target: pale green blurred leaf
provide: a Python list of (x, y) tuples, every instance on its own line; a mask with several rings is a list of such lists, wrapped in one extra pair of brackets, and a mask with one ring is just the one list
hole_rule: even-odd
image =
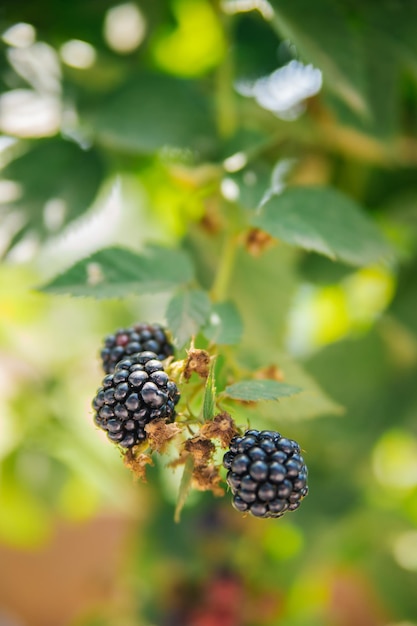
[(344, 408), (333, 400), (320, 386), (312, 376), (308, 374), (301, 364), (286, 354), (278, 354), (276, 363), (283, 373), (285, 380), (290, 380), (292, 384), (299, 386), (303, 389), (303, 393), (290, 398), (287, 402), (281, 403), (275, 407), (266, 405), (263, 413), (265, 416), (275, 420), (283, 418), (291, 420), (295, 420), (315, 418), (325, 415), (340, 415), (344, 413)]
[(180, 80), (169, 76), (147, 74), (138, 76), (122, 86), (103, 101), (91, 118), (92, 126), (100, 141), (123, 151), (139, 153), (152, 153), (164, 147), (188, 148), (203, 152), (212, 147), (215, 130), (210, 107), (207, 100), (191, 81)]
[(191, 337), (196, 335), (201, 327), (205, 323), (210, 312), (210, 301), (207, 293), (201, 290), (184, 290), (175, 294), (169, 303), (166, 313), (167, 323), (179, 347), (182, 347)]
[(284, 244), (265, 251), (260, 257), (254, 258), (245, 250), (239, 250), (232, 281), (230, 287), (230, 295), (236, 303), (243, 321), (244, 332), (242, 338), (242, 345), (247, 346), (252, 350), (258, 352), (270, 351), (281, 345), (285, 338), (288, 313), (293, 301), (297, 280), (295, 272), (295, 263), (298, 251)]
[(233, 302), (223, 302), (214, 305), (210, 316), (208, 325), (203, 330), (205, 337), (215, 344), (224, 345), (232, 345), (240, 342), (243, 331), (243, 323), (239, 311)]
[(245, 380), (226, 387), (224, 394), (233, 399), (247, 401), (276, 400), (295, 395), (301, 392), (303, 388), (272, 380)]
[(104, 161), (96, 149), (83, 150), (73, 142), (57, 139), (50, 139), (30, 143), (27, 151), (10, 162), (2, 172), (2, 177), (15, 182), (21, 187), (21, 195), (9, 205), (9, 210), (19, 211), (23, 222), (9, 244), (12, 248), (23, 237), (29, 233), (35, 233), (42, 239), (57, 232), (72, 220), (87, 210), (94, 200), (105, 174)]
[(175, 511), (174, 519), (177, 524), (180, 520), (181, 512), (184, 506), (191, 488), (192, 478), (194, 466), (194, 459), (192, 455), (189, 455), (186, 460), (184, 467), (184, 469), (179, 488), (177, 503)]
[(352, 265), (368, 265), (382, 260), (390, 255), (390, 247), (377, 227), (355, 202), (335, 189), (318, 187), (287, 188), (282, 194), (273, 196), (263, 206), (259, 215), (254, 216), (252, 223), (277, 238), (297, 246), (320, 253), (333, 259), (337, 259)]
[(124, 248), (114, 247), (103, 249), (80, 261), (45, 285), (40, 288), (43, 292), (58, 294), (69, 294), (75, 296), (87, 296), (99, 298), (114, 298), (134, 294), (138, 295), (165, 291), (182, 284), (189, 282), (192, 278), (193, 272), (191, 264), (187, 256), (182, 251), (154, 246), (149, 246), (141, 255)]

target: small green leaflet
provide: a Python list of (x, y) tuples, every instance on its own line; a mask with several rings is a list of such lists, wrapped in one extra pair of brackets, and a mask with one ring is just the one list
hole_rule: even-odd
[(205, 337), (215, 344), (222, 345), (232, 345), (240, 342), (243, 331), (243, 324), (237, 307), (231, 302), (223, 302), (214, 305), (207, 325), (203, 330)]
[(191, 487), (194, 465), (194, 459), (192, 455), (189, 455), (186, 460), (183, 473), (180, 484), (174, 518), (175, 523), (179, 523), (180, 519), (181, 512), (184, 506), (188, 496)]
[(322, 187), (287, 188), (282, 194), (272, 196), (263, 206), (261, 212), (253, 217), (252, 224), (264, 230), (274, 237), (308, 250), (312, 250), (329, 257), (356, 266), (367, 265), (378, 262), (392, 255), (392, 251), (377, 227), (355, 202), (335, 189)]
[(75, 296), (89, 296), (99, 298), (115, 298), (132, 294), (139, 295), (165, 291), (189, 282), (193, 276), (193, 269), (188, 257), (182, 251), (154, 246), (150, 246), (143, 253), (139, 254), (121, 247), (112, 247), (101, 250), (75, 264), (66, 271), (56, 277), (50, 282), (40, 288), (43, 292), (58, 294), (69, 294)]
[(215, 381), (214, 372), (215, 360), (213, 359), (211, 363), (210, 368), (209, 375), (206, 382), (203, 404), (203, 416), (204, 420), (209, 420), (213, 419), (215, 409), (216, 393)]
[(226, 396), (238, 400), (249, 401), (272, 400), (278, 400), (284, 397), (289, 397), (301, 392), (302, 388), (271, 380), (248, 380), (239, 382), (227, 387), (224, 392)]
[(207, 293), (201, 290), (185, 290), (176, 293), (169, 303), (166, 313), (167, 324), (175, 338), (177, 342), (178, 347), (181, 347), (194, 336), (195, 336), (206, 321), (210, 312), (211, 303)]

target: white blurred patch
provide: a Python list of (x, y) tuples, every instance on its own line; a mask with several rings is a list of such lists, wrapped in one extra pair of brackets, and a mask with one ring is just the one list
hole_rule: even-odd
[(17, 89), (4, 93), (0, 98), (0, 129), (2, 132), (25, 138), (51, 136), (57, 133), (60, 127), (61, 115), (60, 100), (51, 95), (40, 94), (31, 90), (21, 89)]
[(13, 236), (22, 228), (25, 223), (25, 217), (23, 213), (19, 211), (15, 210), (14, 211), (5, 215), (0, 214), (1, 225), (0, 232), (0, 256), (4, 254), (8, 247)]
[(61, 58), (65, 64), (71, 67), (79, 69), (87, 69), (94, 65), (96, 58), (96, 52), (94, 47), (90, 44), (84, 41), (78, 40), (69, 40), (60, 47), (60, 54)]
[(0, 154), (4, 152), (9, 148), (14, 145), (15, 145), (17, 141), (16, 138), (12, 137), (5, 136), (1, 136), (0, 139)]
[(213, 312), (210, 316), (210, 324), (213, 326), (219, 326), (221, 322), (221, 318), (220, 317), (217, 313)]
[(231, 202), (237, 201), (239, 197), (240, 193), (239, 187), (235, 181), (230, 178), (224, 178), (221, 182), (220, 188), (222, 196), (227, 200)]
[(4, 93), (0, 98), (0, 129), (2, 132), (24, 138), (31, 138), (55, 135), (59, 130), (61, 119), (61, 107), (60, 100), (53, 95), (42, 94), (28, 89), (17, 89)]
[(395, 539), (393, 547), (393, 554), (396, 561), (402, 568), (411, 571), (417, 571), (417, 531), (408, 531), (401, 534)]
[(0, 180), (0, 204), (5, 204), (13, 202), (19, 198), (22, 194), (22, 189), (20, 185), (14, 181), (10, 180)]
[(135, 50), (142, 42), (146, 33), (146, 22), (142, 14), (136, 4), (130, 3), (121, 4), (108, 10), (105, 17), (104, 28), (104, 36), (109, 47), (115, 51), (122, 54), (127, 54)]
[(261, 208), (273, 195), (277, 195), (281, 193), (284, 189), (286, 185), (285, 179), (295, 163), (295, 159), (285, 159), (278, 162), (277, 163), (272, 171), (270, 187), (266, 191), (260, 203), (259, 208)]
[(50, 232), (55, 232), (60, 229), (64, 222), (67, 211), (67, 206), (64, 200), (60, 198), (52, 198), (44, 204), (43, 214), (43, 218), (45, 226)]
[(221, 8), (225, 14), (234, 14), (242, 12), (248, 12), (254, 10), (258, 10), (265, 20), (271, 20), (275, 14), (270, 3), (265, 0), (223, 0), (221, 3)]
[(247, 163), (247, 155), (243, 152), (239, 152), (232, 155), (224, 160), (223, 165), (226, 171), (231, 172), (236, 172), (242, 169)]
[(14, 25), (5, 31), (2, 36), (2, 39), (7, 45), (18, 48), (25, 48), (31, 46), (35, 42), (36, 36), (36, 31), (34, 27), (30, 24), (21, 22)]
[(39, 239), (34, 232), (27, 235), (16, 244), (8, 254), (8, 260), (12, 263), (26, 263), (32, 260), (38, 252), (40, 247), (39, 243)]
[(7, 56), (11, 65), (18, 74), (22, 77), (37, 91), (41, 93), (54, 94), (58, 95), (61, 91), (61, 69), (58, 56), (54, 48), (43, 42), (38, 42), (26, 48), (10, 48), (7, 52)]
[(87, 264), (87, 283), (92, 286), (98, 285), (104, 281), (105, 277), (100, 264), (95, 262), (92, 262)]
[(319, 92), (322, 86), (322, 72), (311, 65), (304, 65), (298, 61), (292, 60), (286, 65), (275, 71), (270, 75), (259, 79), (253, 82), (245, 81), (238, 82), (235, 86), (237, 92), (246, 97), (253, 97), (262, 108), (272, 112), (278, 117), (285, 120), (293, 120), (299, 117), (304, 110), (304, 101)]

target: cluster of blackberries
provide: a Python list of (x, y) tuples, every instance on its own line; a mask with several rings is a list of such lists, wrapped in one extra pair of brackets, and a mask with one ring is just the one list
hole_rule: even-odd
[[(145, 426), (151, 421), (158, 418), (165, 418), (171, 421), (175, 416), (175, 407), (180, 397), (176, 384), (170, 380), (160, 361), (173, 353), (173, 348), (163, 328), (158, 325), (138, 324), (131, 328), (120, 330), (105, 339), (105, 346), (101, 353), (104, 371), (107, 373), (93, 401), (93, 407), (95, 411), (94, 421), (101, 428), (106, 431), (109, 439), (124, 448), (130, 448), (146, 440)], [(148, 348), (155, 348), (151, 352)]]
[[(140, 323), (130, 328), (119, 330), (106, 338), (101, 354), (103, 366), (106, 375), (93, 401), (95, 423), (107, 433), (109, 439), (123, 448), (128, 449), (144, 441), (147, 436), (145, 428), (153, 419), (164, 418), (171, 422), (175, 416), (175, 407), (181, 397), (176, 385), (168, 376), (161, 361), (175, 353), (164, 329), (160, 325)], [(229, 449), (224, 456), (223, 465), (228, 470), (227, 482), (232, 492), (234, 509), (262, 518), (279, 518), (286, 512), (296, 510), (308, 492), (307, 479), (307, 469), (298, 444), (274, 431), (247, 430), (243, 436), (232, 437)]]
[(278, 432), (270, 431), (247, 430), (243, 436), (236, 436), (232, 439), (229, 451), (224, 455), (223, 464), (228, 471), (227, 482), (231, 489), (233, 496), (233, 506), (239, 511), (248, 512), (257, 517), (280, 517), (287, 511), (293, 511), (299, 507), (301, 500), (308, 494), (307, 479), (307, 470), (298, 442), (282, 437)]

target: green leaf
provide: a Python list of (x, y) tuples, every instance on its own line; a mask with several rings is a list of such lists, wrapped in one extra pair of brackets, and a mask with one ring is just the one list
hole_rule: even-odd
[(268, 249), (256, 259), (243, 249), (238, 251), (233, 278), (230, 284), (230, 296), (236, 302), (243, 320), (245, 332), (241, 342), (255, 352), (269, 350), (273, 352), (278, 346), (282, 345), (285, 340), (288, 315), (293, 304), (298, 278), (296, 271), (297, 250), (284, 244)]
[(194, 459), (192, 455), (189, 455), (186, 460), (184, 467), (184, 469), (179, 488), (178, 497), (175, 512), (174, 519), (177, 524), (180, 520), (181, 512), (184, 506), (191, 488), (192, 479), (194, 466)]
[(222, 302), (214, 305), (211, 312), (208, 325), (203, 330), (205, 337), (215, 344), (222, 345), (231, 345), (239, 343), (243, 332), (243, 325), (241, 317), (237, 308), (233, 302)]
[(291, 380), (292, 383), (302, 388), (304, 392), (293, 397), (287, 402), (276, 405), (265, 405), (263, 412), (264, 416), (274, 421), (283, 419), (294, 420), (298, 420), (311, 419), (325, 415), (340, 415), (344, 413), (344, 408), (330, 397), (327, 394), (313, 377), (296, 361), (291, 358), (286, 354), (275, 351), (276, 362), (285, 375), (285, 379)]
[(124, 248), (112, 247), (101, 250), (78, 262), (66, 271), (41, 288), (43, 292), (58, 294), (69, 294), (75, 296), (87, 296), (99, 298), (115, 298), (134, 293), (138, 295), (165, 291), (182, 284), (189, 282), (192, 278), (193, 273), (191, 264), (188, 258), (182, 251), (154, 246), (150, 246), (143, 253), (138, 254)]
[(272, 25), (285, 37), (295, 44), (305, 59), (322, 69), (327, 87), (334, 90), (355, 110), (362, 114), (368, 113), (367, 103), (363, 95), (365, 83), (362, 71), (362, 50), (357, 31), (348, 14), (348, 8), (331, 0), (321, 0), (319, 8), (308, 0), (271, 0), (276, 12)]
[(177, 341), (178, 346), (181, 347), (193, 336), (197, 334), (199, 330), (206, 321), (210, 312), (210, 301), (207, 293), (201, 290), (187, 290), (178, 292), (169, 302), (166, 314), (167, 324)]
[(338, 259), (348, 264), (360, 266), (375, 263), (389, 256), (391, 252), (388, 244), (376, 226), (356, 204), (355, 202), (335, 189), (322, 187), (287, 188), (282, 194), (273, 196), (263, 205), (261, 213), (253, 218), (252, 223), (277, 238), (307, 250), (312, 250), (334, 259)]
[(413, 27), (417, 14), (415, 2), (408, 2), (406, 8), (401, 2), (395, 3), (385, 0), (377, 3), (367, 2), (357, 3), (354, 7), (346, 3), (338, 3), (331, 0), (321, 0), (319, 6), (307, 0), (271, 0), (275, 7), (275, 16), (271, 23), (277, 31), (295, 45), (306, 62), (314, 64), (323, 71), (324, 89), (333, 94), (350, 108), (357, 116), (351, 116), (335, 100), (332, 105), (342, 121), (348, 121), (360, 130), (385, 138), (393, 135), (399, 126), (400, 112), (398, 85), (405, 63), (417, 64), (415, 36)]
[(164, 147), (189, 148), (205, 153), (212, 148), (215, 129), (212, 115), (207, 101), (191, 82), (166, 76), (149, 74), (138, 76), (121, 87), (102, 103), (91, 121), (92, 126), (101, 141), (120, 150), (137, 153), (152, 153)]
[(272, 380), (249, 380), (238, 382), (225, 388), (225, 395), (231, 398), (239, 400), (248, 401), (273, 400), (278, 400), (284, 397), (289, 397), (301, 392), (302, 388)]
[(32, 142), (28, 151), (11, 161), (2, 172), (3, 178), (16, 182), (21, 188), (21, 195), (7, 207), (6, 211), (19, 211), (22, 220), (20, 228), (9, 243), (9, 248), (16, 244), (29, 232), (35, 232), (41, 240), (57, 232), (88, 209), (95, 198), (104, 176), (104, 164), (98, 152), (93, 149), (84, 151), (74, 143), (59, 139)]
[(215, 380), (214, 371), (215, 361), (213, 360), (210, 365), (210, 369), (205, 388), (203, 404), (203, 416), (204, 420), (209, 420), (213, 419), (215, 409), (216, 393)]

